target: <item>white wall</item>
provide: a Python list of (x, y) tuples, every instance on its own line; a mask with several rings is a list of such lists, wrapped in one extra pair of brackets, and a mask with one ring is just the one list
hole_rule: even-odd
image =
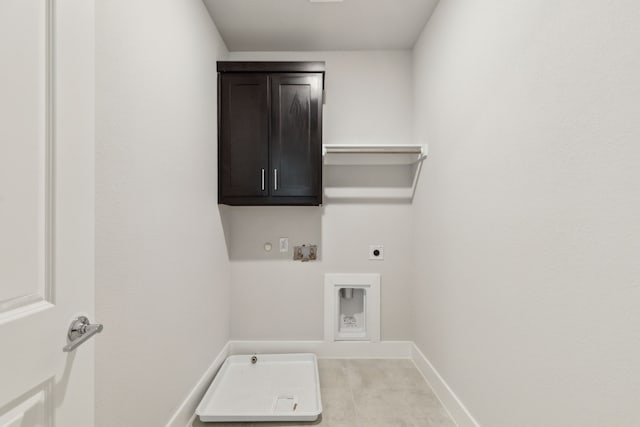
[[(233, 281), (232, 294), (231, 335), (233, 339), (286, 339), (323, 340), (323, 273), (343, 273), (378, 272), (382, 274), (381, 291), (382, 295), (381, 332), (383, 340), (401, 340), (411, 338), (410, 298), (410, 273), (408, 268), (411, 251), (411, 207), (408, 203), (354, 202), (344, 203), (327, 202), (324, 207), (306, 208), (246, 207), (224, 209), (226, 235), (229, 242)], [(327, 102), (324, 109), (324, 144), (375, 143), (379, 144), (410, 143), (412, 136), (411, 59), (408, 51), (383, 51), (379, 52), (318, 52), (230, 53), (231, 60), (326, 60), (326, 80)], [(283, 255), (277, 252), (278, 237), (288, 237), (291, 244), (313, 243), (319, 245), (322, 260), (308, 263), (292, 262), (292, 250)], [(368, 261), (368, 244), (385, 244), (385, 261)], [(276, 250), (269, 255), (261, 249), (266, 241), (273, 243)]]
[(414, 50), (416, 136), (430, 141), (430, 157), (424, 168), (415, 204), (416, 258), (415, 330), (417, 343), (483, 426), (627, 426), (639, 424), (640, 385), (640, 262), (640, 121), (640, 2), (627, 0), (605, 2), (593, 0), (546, 2), (489, 0), (483, 1), (442, 1)]
[(110, 0), (96, 3), (97, 137), (96, 168), (96, 320), (105, 324), (104, 332), (97, 341), (97, 426), (159, 426), (164, 424), (207, 368), (228, 339), (230, 271), (217, 203), (216, 60), (226, 54), (226, 50), (202, 3), (198, 1), (143, 0), (137, 1)]

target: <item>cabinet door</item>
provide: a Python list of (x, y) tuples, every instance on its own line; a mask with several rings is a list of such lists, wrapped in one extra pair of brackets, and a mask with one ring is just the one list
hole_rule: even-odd
[(322, 74), (271, 74), (271, 103), (272, 107), (271, 122), (271, 168), (270, 172), (272, 197), (314, 197), (320, 204), (321, 196), (322, 104)]
[(223, 202), (235, 197), (258, 197), (267, 196), (269, 192), (269, 171), (268, 167), (269, 135), (268, 76), (263, 74), (221, 74), (220, 78), (219, 157), (219, 187), (220, 201)]

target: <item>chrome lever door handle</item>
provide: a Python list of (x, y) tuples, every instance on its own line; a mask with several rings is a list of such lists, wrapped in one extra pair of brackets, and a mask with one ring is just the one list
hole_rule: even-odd
[(70, 352), (74, 350), (93, 336), (103, 331), (103, 324), (91, 324), (88, 318), (84, 316), (80, 316), (70, 323), (67, 336), (68, 342), (63, 349), (64, 352)]

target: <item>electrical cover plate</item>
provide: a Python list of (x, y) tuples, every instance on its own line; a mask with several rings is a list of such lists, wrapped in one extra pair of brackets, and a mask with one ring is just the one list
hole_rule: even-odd
[(370, 245), (369, 248), (369, 260), (384, 260), (384, 249), (383, 245)]

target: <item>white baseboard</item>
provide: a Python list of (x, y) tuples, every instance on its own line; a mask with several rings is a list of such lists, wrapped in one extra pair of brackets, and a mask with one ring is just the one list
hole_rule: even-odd
[(437, 396), (459, 427), (481, 427), (478, 423), (419, 348), (411, 341), (351, 342), (299, 341), (229, 341), (223, 348), (168, 422), (165, 427), (190, 427), (195, 417), (195, 411), (199, 403), (216, 373), (226, 358), (231, 355), (259, 353), (314, 353), (319, 358), (353, 358), (364, 359), (371, 358), (404, 359), (412, 359)]
[(167, 423), (165, 427), (183, 427), (191, 425), (195, 416), (195, 411), (205, 393), (218, 370), (229, 354), (230, 343), (228, 341), (200, 379)]
[(459, 427), (480, 427), (480, 425), (473, 417), (466, 407), (449, 386), (435, 368), (417, 346), (414, 342), (412, 345), (412, 358), (418, 369), (448, 412)]
[(411, 358), (413, 343), (409, 341), (354, 342), (299, 341), (230, 341), (230, 354), (275, 353), (314, 353), (319, 358), (359, 358), (363, 359), (370, 358)]

